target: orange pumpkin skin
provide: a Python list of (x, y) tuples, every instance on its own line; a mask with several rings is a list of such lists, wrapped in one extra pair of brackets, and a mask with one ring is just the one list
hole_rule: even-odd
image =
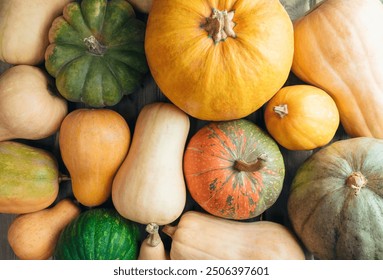
[(339, 112), (333, 99), (324, 91), (316, 87), (308, 85), (294, 85), (284, 87), (269, 101), (265, 109), (265, 123), (268, 131), (279, 144), (284, 147), (291, 150), (308, 150), (317, 148), (326, 145), (331, 141), (335, 134), (339, 125)]
[(383, 50), (382, 46), (383, 38), (383, 29), (377, 26), (383, 26), (383, 4), (378, 0), (329, 0), (322, 3), (303, 17), (294, 22), (295, 49), (292, 70), (301, 80), (321, 88), (331, 95), (336, 102), (340, 115), (340, 120), (347, 134), (353, 137), (364, 136), (379, 138), (383, 138)]
[(70, 173), (73, 193), (76, 199), (83, 205), (90, 207), (98, 206), (105, 202), (110, 196), (114, 176), (127, 154), (130, 144), (131, 135), (128, 125), (122, 116), (118, 113), (109, 109), (90, 109), (84, 108), (75, 110), (68, 114), (62, 123), (59, 136), (61, 156), (65, 165)]
[[(293, 32), (292, 23), (286, 11), (278, 0), (265, 0), (221, 1), (205, 0), (201, 1), (167, 0), (155, 1), (154, 0), (150, 11), (146, 30), (145, 49), (148, 62), (152, 75), (162, 92), (177, 106), (193, 117), (204, 120), (230, 120), (245, 117), (259, 108), (273, 96), (284, 84), (291, 68), (293, 53)], [(226, 10), (232, 17), (230, 28), (235, 34), (224, 39), (228, 33), (220, 33), (210, 36), (206, 30), (208, 20), (212, 15), (213, 8), (222, 11)]]
[(253, 123), (244, 119), (220, 122), (212, 122), (202, 128), (189, 140), (184, 156), (184, 171), (187, 187), (193, 199), (205, 210), (215, 216), (229, 219), (240, 220), (253, 218), (261, 214), (274, 204), (282, 189), (285, 171), (283, 158), (277, 145), (274, 140)]

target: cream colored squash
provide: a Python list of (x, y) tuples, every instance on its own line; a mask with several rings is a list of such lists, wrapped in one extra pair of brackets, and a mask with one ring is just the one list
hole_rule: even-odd
[(52, 93), (49, 88), (49, 79), (46, 73), (36, 66), (18, 65), (7, 69), (0, 77), (0, 141), (20, 138), (22, 139), (35, 140), (47, 137), (55, 133), (59, 128), (63, 119), (67, 114), (67, 102), (59, 96)]
[(0, 60), (12, 64), (21, 64), (36, 65), (43, 62), (45, 51), (48, 45), (48, 31), (53, 20), (61, 14), (65, 5), (74, 0), (0, 0)]
[(168, 224), (177, 219), (181, 214), (184, 208), (186, 200), (186, 188), (182, 168), (183, 154), (190, 124), (188, 116), (174, 105), (169, 103), (156, 102), (143, 107), (138, 117), (132, 139), (130, 150), (126, 158), (117, 172), (113, 182), (112, 191), (112, 200), (117, 211), (125, 218), (143, 224), (154, 223), (158, 225)]
[(283, 225), (273, 222), (267, 221), (243, 222), (228, 220), (211, 215), (192, 211), (188, 211), (182, 215), (179, 223), (175, 227), (167, 225), (162, 230), (171, 237), (172, 241), (170, 253), (170, 258), (174, 260), (199, 260), (206, 259), (210, 260), (217, 259), (235, 260), (239, 259), (256, 260), (289, 260), (287, 259), (301, 260), (305, 259), (304, 253), (295, 236)]
[(165, 249), (164, 245), (161, 238), (159, 234), (159, 227), (158, 225), (153, 223), (149, 223), (146, 227), (146, 231), (149, 235), (143, 240), (141, 244), (139, 253), (138, 260), (166, 260), (170, 259), (169, 254)]

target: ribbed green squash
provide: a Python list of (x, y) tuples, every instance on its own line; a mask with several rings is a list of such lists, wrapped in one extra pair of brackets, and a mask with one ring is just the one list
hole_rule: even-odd
[(44, 150), (27, 145), (22, 143), (10, 141), (0, 141), (0, 213), (10, 213), (19, 214), (32, 212), (44, 209), (52, 204), (55, 200), (58, 194), (59, 186), (59, 174), (56, 159), (48, 152)]
[(56, 246), (54, 257), (55, 259), (70, 260), (132, 260), (137, 258), (139, 247), (139, 232), (138, 225), (131, 221), (125, 219), (116, 212), (115, 209), (99, 208), (93, 208), (82, 213), (63, 229)]
[(320, 150), (311, 156), (298, 170), (292, 184), (288, 202), (288, 213), (294, 229), (309, 251), (313, 253), (316, 258), (323, 259), (383, 259), (383, 140), (362, 137), (338, 141)]
[(56, 80), (56, 86), (63, 97), (70, 101), (81, 102), (93, 107), (100, 107), (116, 105), (124, 95), (129, 94), (136, 90), (148, 70), (144, 49), (145, 23), (136, 18), (133, 8), (126, 0), (84, 0), (79, 3), (75, 2), (70, 3), (63, 9), (63, 15), (54, 20), (49, 32), (49, 39), (50, 43), (45, 54), (45, 66), (47, 70)]

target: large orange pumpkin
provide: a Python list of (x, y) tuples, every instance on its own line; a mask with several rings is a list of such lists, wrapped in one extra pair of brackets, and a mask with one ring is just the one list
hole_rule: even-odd
[(278, 0), (246, 0), (238, 1), (198, 0), (154, 0), (147, 23), (145, 49), (150, 70), (156, 82), (165, 95), (177, 106), (193, 117), (205, 120), (226, 120), (237, 119), (248, 115), (258, 109), (274, 95), (284, 84), (291, 68), (293, 53), (293, 30), (291, 21), (285, 9)]

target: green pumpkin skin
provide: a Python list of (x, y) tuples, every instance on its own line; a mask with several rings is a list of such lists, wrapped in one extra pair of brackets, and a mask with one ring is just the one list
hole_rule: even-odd
[(133, 260), (137, 259), (139, 247), (139, 230), (137, 224), (125, 219), (116, 212), (115, 209), (99, 208), (93, 208), (82, 213), (69, 224), (64, 229), (60, 235), (55, 250), (54, 258), (60, 260)]
[(63, 15), (54, 20), (49, 31), (49, 40), (50, 44), (46, 50), (45, 57), (45, 68), (56, 80), (56, 86), (61, 95), (69, 101), (81, 102), (91, 107), (99, 107), (112, 106), (120, 102), (123, 96), (133, 93), (141, 84), (148, 70), (144, 48), (145, 23), (137, 18), (131, 5), (125, 0), (84, 0), (80, 3), (76, 2), (69, 3), (63, 10)]
[[(304, 162), (297, 172), (292, 184), (288, 201), (288, 214), (295, 232), (300, 238), (306, 247), (317, 259), (383, 259), (383, 140), (364, 137), (359, 137), (335, 142), (317, 152)], [(353, 188), (348, 179), (353, 172), (360, 172), (368, 182), (361, 189)]]
[(59, 175), (57, 162), (52, 154), (44, 150), (21, 143), (12, 141), (0, 141), (0, 213), (24, 214), (41, 210), (51, 205), (57, 197), (59, 189)]

